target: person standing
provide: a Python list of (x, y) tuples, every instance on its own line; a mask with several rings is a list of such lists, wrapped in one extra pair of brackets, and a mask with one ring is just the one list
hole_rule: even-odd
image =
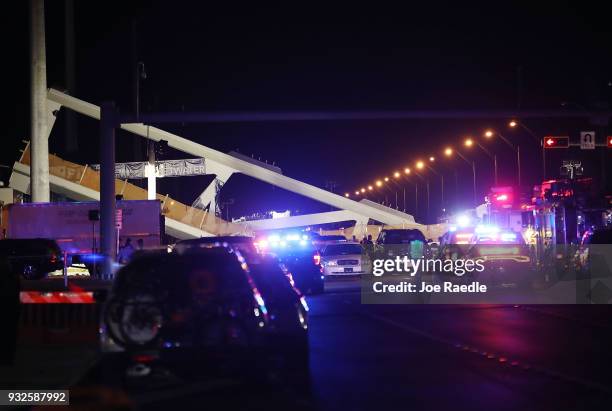
[(135, 250), (133, 245), (132, 244), (132, 240), (128, 237), (126, 241), (124, 246), (120, 248), (117, 259), (120, 264), (127, 264), (130, 260)]

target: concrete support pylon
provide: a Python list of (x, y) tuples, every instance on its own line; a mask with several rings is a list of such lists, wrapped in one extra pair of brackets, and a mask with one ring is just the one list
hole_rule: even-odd
[(31, 179), (31, 193), (33, 202), (49, 202), (50, 198), (48, 149), (47, 104), (46, 53), (45, 48), (45, 29), (44, 0), (30, 0), (30, 48), (31, 120), (31, 154), (30, 169)]

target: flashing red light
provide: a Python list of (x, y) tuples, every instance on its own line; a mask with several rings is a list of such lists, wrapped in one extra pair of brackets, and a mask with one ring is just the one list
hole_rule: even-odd
[(498, 208), (511, 208), (513, 201), (513, 196), (511, 192), (501, 192), (499, 193), (492, 193), (491, 198), (491, 202), (493, 207), (497, 209)]
[(317, 253), (313, 255), (313, 261), (315, 265), (320, 265), (321, 261), (321, 257), (319, 253)]
[(508, 195), (506, 194), (500, 194), (502, 195), (498, 195), (496, 198), (497, 201), (507, 201), (508, 199)]
[(139, 363), (150, 363), (156, 360), (156, 357), (152, 355), (146, 354), (141, 354), (133, 356), (133, 361)]
[(608, 136), (607, 139), (607, 146), (608, 148), (612, 148), (612, 136)]
[(548, 148), (552, 149), (553, 148), (568, 148), (569, 146), (569, 137), (557, 137), (547, 136), (549, 137), (544, 137), (544, 147), (548, 149)]

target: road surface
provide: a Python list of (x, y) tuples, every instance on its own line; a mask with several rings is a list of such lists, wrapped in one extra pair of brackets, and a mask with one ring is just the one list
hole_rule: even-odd
[[(608, 306), (535, 306), (435, 305), (362, 305), (357, 283), (344, 282), (331, 285), (325, 294), (309, 297), (310, 316), (311, 386), (303, 391), (289, 388), (282, 382), (265, 383), (256, 379), (245, 382), (230, 380), (206, 380), (175, 381), (171, 384), (124, 389), (122, 395), (114, 398), (127, 398), (145, 410), (221, 408), (225, 410), (267, 410), (274, 409), (338, 411), (342, 410), (609, 410), (612, 406), (612, 308)], [(88, 377), (72, 390), (73, 403), (92, 400), (88, 395), (82, 395), (84, 387), (96, 382)]]

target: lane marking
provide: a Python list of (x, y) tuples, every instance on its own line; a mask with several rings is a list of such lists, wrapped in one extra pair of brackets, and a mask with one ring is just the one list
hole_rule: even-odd
[(374, 314), (364, 312), (363, 315), (373, 320), (378, 321), (439, 343), (476, 354), (480, 354), (481, 357), (489, 360), (498, 358), (498, 363), (504, 365), (508, 364), (511, 366), (521, 366), (526, 370), (531, 369), (550, 377), (553, 377), (590, 388), (598, 390), (608, 394), (612, 394), (612, 388), (600, 383), (573, 376), (557, 371), (518, 360), (509, 355), (495, 354), (492, 351), (480, 350), (475, 347), (455, 342), (439, 337), (427, 332), (391, 319)]

